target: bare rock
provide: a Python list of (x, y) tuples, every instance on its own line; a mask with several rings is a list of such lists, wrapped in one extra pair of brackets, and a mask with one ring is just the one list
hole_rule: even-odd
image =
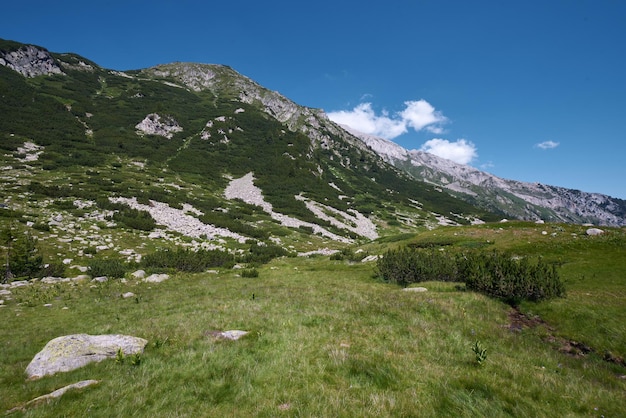
[(40, 75), (59, 74), (64, 74), (55, 60), (47, 50), (31, 45), (25, 45), (16, 50), (8, 52), (0, 51), (0, 64), (8, 67), (18, 72), (26, 77), (35, 77)]
[(404, 288), (403, 291), (410, 292), (425, 292), (429, 289), (422, 287), (412, 287), (410, 288)]
[(162, 117), (154, 112), (148, 115), (139, 123), (135, 127), (140, 134), (145, 134), (161, 136), (170, 139), (174, 136), (175, 133), (183, 131), (183, 129), (173, 117), (167, 116)]
[(163, 281), (167, 280), (171, 277), (167, 274), (153, 274), (143, 279), (144, 282), (153, 283), (159, 283)]
[(56, 338), (48, 342), (44, 348), (37, 354), (26, 368), (26, 372), (30, 380), (36, 379), (59, 372), (67, 372), (84, 366), (93, 362), (98, 362), (110, 358), (114, 358), (120, 349), (126, 355), (142, 353), (148, 341), (142, 338), (124, 335), (99, 335), (76, 334)]
[(34, 399), (21, 406), (12, 409), (7, 413), (11, 413), (24, 410), (28, 407), (35, 406), (42, 404), (61, 397), (67, 392), (71, 390), (77, 390), (82, 389), (86, 387), (92, 386), (101, 383), (97, 380), (84, 380), (73, 384), (71, 384), (56, 390), (48, 394), (40, 396)]
[(137, 270), (131, 274), (132, 277), (137, 279), (141, 279), (145, 278), (146, 274), (147, 273), (143, 270)]
[(210, 331), (206, 334), (217, 339), (222, 339), (235, 341), (248, 334), (248, 331), (236, 330), (230, 330), (226, 331)]
[(590, 236), (594, 236), (603, 234), (604, 232), (604, 230), (597, 228), (590, 228), (586, 230), (586, 234)]

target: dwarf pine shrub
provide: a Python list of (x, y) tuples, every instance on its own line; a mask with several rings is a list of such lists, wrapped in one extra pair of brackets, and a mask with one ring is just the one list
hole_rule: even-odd
[(174, 250), (159, 250), (143, 257), (141, 264), (146, 268), (170, 268), (187, 272), (201, 272), (211, 267), (232, 267), (234, 264), (234, 256), (225, 251), (215, 250), (204, 250), (194, 251), (179, 248)]
[(498, 251), (487, 253), (477, 251), (455, 254), (440, 250), (403, 247), (398, 249), (390, 250), (377, 260), (377, 275), (385, 281), (403, 286), (425, 281), (456, 281), (465, 282), (468, 289), (480, 292), (506, 301), (514, 305), (524, 300), (537, 301), (564, 296), (565, 288), (554, 265), (546, 263), (543, 259), (514, 258)]
[(93, 258), (89, 263), (89, 269), (93, 277), (105, 276), (109, 278), (123, 278), (126, 272), (129, 268), (129, 265), (118, 259)]
[(493, 297), (502, 299), (514, 305), (524, 300), (537, 301), (565, 296), (565, 287), (559, 276), (555, 266), (547, 263), (541, 258), (534, 260), (526, 258), (514, 258), (500, 252), (495, 251), (490, 253), (468, 253), (458, 259), (459, 273), (463, 278), (468, 289), (475, 290)]
[(441, 251), (433, 249), (418, 249), (406, 247), (390, 250), (377, 260), (377, 268), (378, 276), (383, 278), (383, 280), (403, 286), (407, 286), (413, 283), (435, 280), (438, 281), (459, 281), (456, 257)]

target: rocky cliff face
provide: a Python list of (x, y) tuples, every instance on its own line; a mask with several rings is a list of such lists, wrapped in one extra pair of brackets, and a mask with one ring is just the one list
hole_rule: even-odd
[(56, 61), (48, 51), (42, 48), (31, 45), (25, 45), (16, 50), (8, 51), (0, 51), (0, 64), (8, 67), (27, 77), (33, 77), (41, 75), (60, 74), (64, 73)]
[(408, 150), (388, 140), (353, 131), (351, 132), (390, 163), (405, 170), (417, 178), (444, 188), (456, 196), (489, 209), (499, 211), (512, 218), (580, 223), (591, 223), (612, 226), (626, 226), (626, 201), (597, 193), (592, 193), (536, 183), (530, 183), (504, 179), (466, 165), (459, 164), (422, 151)]

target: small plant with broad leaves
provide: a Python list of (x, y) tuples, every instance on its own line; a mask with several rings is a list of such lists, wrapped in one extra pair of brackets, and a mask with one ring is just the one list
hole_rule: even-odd
[(483, 365), (487, 358), (486, 348), (483, 347), (481, 343), (477, 340), (472, 347), (472, 351), (473, 351), (475, 355), (475, 359), (478, 365)]
[(123, 352), (122, 348), (118, 348), (115, 358), (116, 363), (120, 364), (124, 364), (128, 359), (128, 363), (134, 366), (139, 366), (142, 361), (142, 357), (140, 351), (127, 356)]
[(116, 363), (120, 364), (124, 363), (125, 357), (123, 350), (120, 348), (118, 348), (115, 358)]

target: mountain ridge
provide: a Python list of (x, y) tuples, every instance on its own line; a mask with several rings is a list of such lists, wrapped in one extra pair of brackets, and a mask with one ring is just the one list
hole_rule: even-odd
[[(408, 150), (389, 140), (361, 133), (349, 127), (343, 126), (360, 139), (390, 163), (425, 181), (444, 188), (455, 195), (469, 202), (477, 203), (481, 206), (493, 210), (499, 210), (513, 217), (526, 220), (539, 220), (572, 223), (594, 223), (602, 225), (619, 226), (626, 226), (626, 201), (599, 193), (586, 192), (563, 187), (504, 179), (470, 166), (457, 163), (420, 150)], [(522, 200), (522, 204), (516, 203), (516, 199)]]

